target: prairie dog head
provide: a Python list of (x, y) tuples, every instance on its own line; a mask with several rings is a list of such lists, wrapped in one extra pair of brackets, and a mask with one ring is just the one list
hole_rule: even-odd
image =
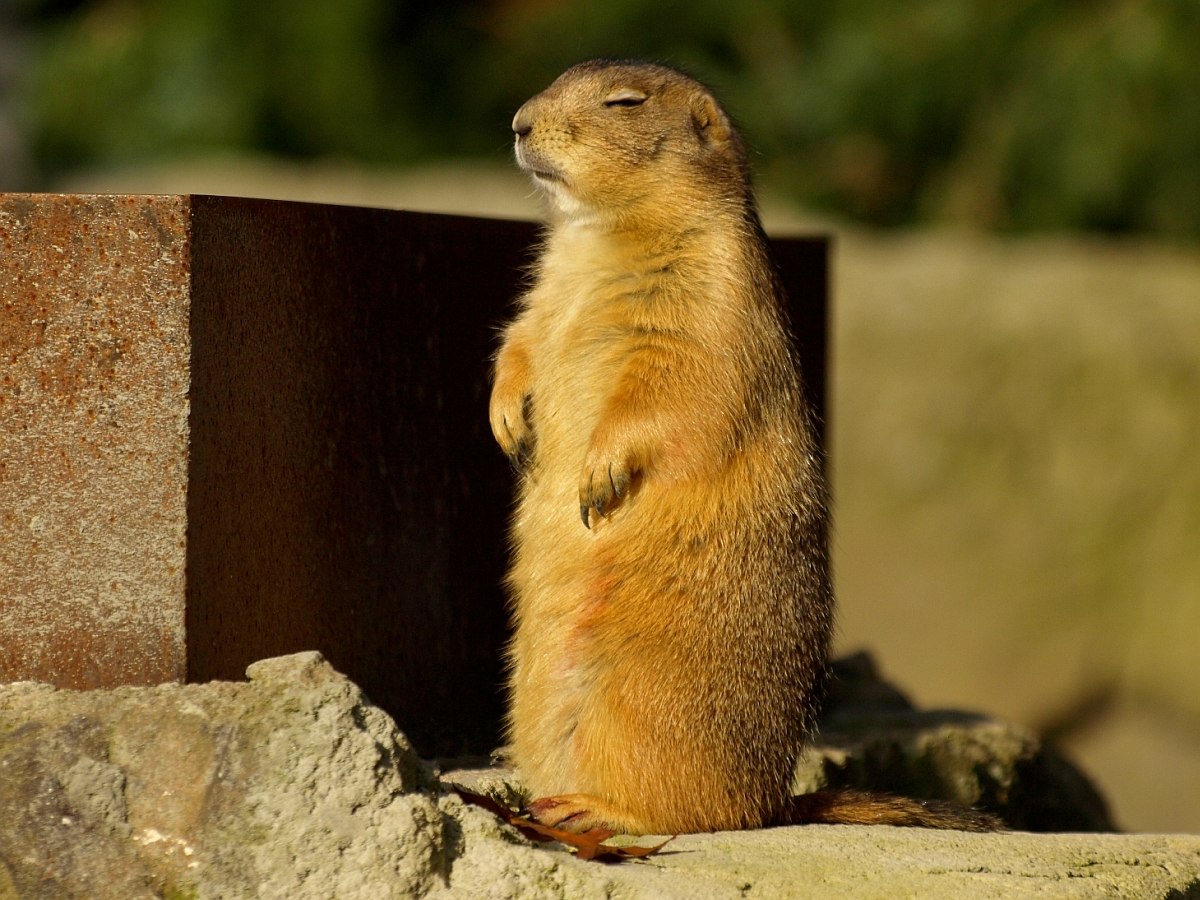
[(557, 213), (569, 219), (639, 216), (650, 212), (658, 219), (673, 213), (704, 215), (714, 201), (743, 203), (749, 194), (747, 167), (741, 138), (711, 92), (696, 80), (664, 66), (626, 62), (588, 61), (572, 67), (519, 109), (512, 123), (517, 161), (547, 196)]

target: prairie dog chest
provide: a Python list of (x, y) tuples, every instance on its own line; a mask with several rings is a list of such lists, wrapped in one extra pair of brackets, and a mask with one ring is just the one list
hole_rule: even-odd
[(662, 286), (636, 268), (572, 240), (548, 249), (539, 283), (529, 298), (535, 346), (535, 370), (533, 392), (534, 416), (540, 440), (556, 432), (589, 433), (631, 355), (639, 351), (639, 337), (659, 300), (654, 296)]
[(583, 291), (555, 298), (554, 311), (543, 311), (537, 328), (531, 410), (539, 457), (543, 463), (549, 462), (547, 455), (572, 454), (568, 464), (573, 468), (581, 465), (583, 451), (608, 398), (613, 393), (626, 349), (596, 322), (594, 299)]

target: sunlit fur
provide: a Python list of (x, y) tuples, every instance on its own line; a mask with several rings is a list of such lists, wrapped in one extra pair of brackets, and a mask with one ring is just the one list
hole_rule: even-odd
[(497, 356), (489, 420), (501, 448), (523, 467), (512, 531), (512, 566), (508, 579), (517, 630), (511, 646), (509, 734), (513, 756), (541, 818), (579, 831), (599, 825), (634, 833), (670, 833), (753, 827), (778, 821), (787, 806), (792, 765), (812, 722), (830, 638), (832, 607), (825, 541), (826, 498), (818, 452), (749, 185), (745, 153), (731, 121), (705, 87), (673, 70), (642, 64), (591, 62), (572, 68), (516, 113), (517, 159), (547, 196), (550, 220), (535, 276)]

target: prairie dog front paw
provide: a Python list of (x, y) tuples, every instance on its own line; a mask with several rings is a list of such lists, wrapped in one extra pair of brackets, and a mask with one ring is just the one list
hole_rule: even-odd
[(491, 429), (498, 444), (516, 468), (523, 469), (528, 460), (532, 450), (533, 436), (528, 420), (527, 409), (530, 395), (518, 392), (502, 392), (498, 384), (491, 396), (489, 414)]
[(621, 453), (610, 455), (599, 453), (589, 453), (580, 479), (579, 494), (580, 516), (585, 527), (591, 528), (591, 513), (593, 509), (600, 518), (606, 517), (628, 494), (633, 484), (635, 473), (632, 461), (627, 454)]
[(533, 434), (529, 419), (529, 407), (532, 390), (532, 375), (528, 354), (520, 339), (506, 342), (497, 356), (494, 372), (494, 382), (489, 405), (489, 420), (494, 437), (503, 451), (518, 470), (523, 469), (532, 451)]

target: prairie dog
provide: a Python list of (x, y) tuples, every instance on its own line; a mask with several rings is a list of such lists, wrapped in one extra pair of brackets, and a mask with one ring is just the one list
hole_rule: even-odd
[(826, 542), (826, 490), (817, 443), (751, 191), (745, 150), (728, 116), (707, 88), (677, 71), (652, 64), (593, 61), (574, 66), (520, 108), (513, 121), (516, 160), (548, 198), (550, 218), (534, 279), (496, 357), (489, 419), (496, 441), (522, 472), (512, 530), (513, 559), (507, 581), (514, 609), (508, 730), (512, 757), (534, 799), (529, 810), (541, 821), (581, 832), (597, 826), (630, 833), (676, 833), (759, 827), (789, 821), (888, 821), (862, 807), (875, 801), (858, 794), (788, 796), (794, 761), (815, 720), (831, 637), (833, 606)]

